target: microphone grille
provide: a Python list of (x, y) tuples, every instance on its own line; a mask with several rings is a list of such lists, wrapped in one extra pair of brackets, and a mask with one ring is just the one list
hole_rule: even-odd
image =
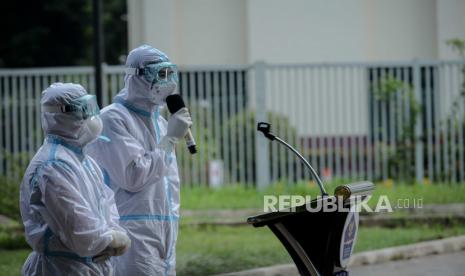
[(174, 94), (169, 96), (166, 99), (167, 106), (169, 111), (173, 114), (175, 113), (182, 108), (185, 107), (185, 104), (180, 94)]

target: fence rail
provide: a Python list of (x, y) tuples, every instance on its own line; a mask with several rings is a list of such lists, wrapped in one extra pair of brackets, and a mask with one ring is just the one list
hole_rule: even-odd
[[(325, 178), (366, 179), (376, 180), (397, 179), (408, 181), (433, 181), (462, 182), (465, 178), (464, 118), (465, 92), (465, 61), (414, 60), (397, 62), (375, 63), (268, 64), (258, 63), (251, 66), (193, 66), (180, 68), (179, 89), (190, 108), (194, 122), (193, 131), (200, 148), (199, 154), (190, 157), (180, 144), (178, 151), (180, 169), (184, 185), (213, 185), (217, 182), (238, 183), (249, 186), (262, 185), (278, 181), (291, 183), (310, 180), (309, 172), (291, 154), (276, 144), (270, 143), (255, 131), (257, 121), (270, 121), (274, 132), (297, 147)], [(43, 90), (55, 81), (80, 83), (90, 92), (94, 91), (95, 81), (92, 67), (68, 67), (62, 68), (0, 69), (0, 175), (18, 175), (43, 142), (40, 115), (40, 97)], [(103, 66), (103, 106), (110, 104), (113, 97), (124, 86), (124, 66)]]

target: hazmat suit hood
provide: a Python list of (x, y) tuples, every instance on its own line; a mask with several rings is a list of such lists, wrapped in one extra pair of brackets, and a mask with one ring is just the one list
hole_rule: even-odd
[[(87, 121), (78, 118), (74, 115), (70, 113), (41, 112), (42, 127), (46, 135), (56, 135), (67, 143), (74, 146), (81, 148), (98, 137), (89, 128)], [(87, 92), (80, 84), (66, 83), (54, 83), (42, 92), (41, 106), (59, 106), (71, 104), (74, 99), (81, 97), (87, 94)]]
[[(124, 79), (125, 83), (125, 87), (118, 94), (115, 98), (115, 101), (122, 100), (128, 103), (138, 109), (151, 113), (158, 109), (161, 106), (165, 103), (160, 103), (156, 104), (150, 101), (151, 89), (151, 84), (142, 76), (126, 74)], [(161, 51), (149, 45), (143, 45), (132, 50), (129, 54), (126, 61), (126, 68), (144, 68), (145, 65), (150, 64), (170, 61), (167, 55)]]

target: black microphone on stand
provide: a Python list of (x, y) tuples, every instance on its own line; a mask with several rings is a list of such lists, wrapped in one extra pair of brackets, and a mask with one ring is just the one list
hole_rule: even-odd
[[(171, 114), (173, 114), (180, 110), (180, 109), (185, 107), (185, 104), (182, 98), (179, 94), (175, 94), (168, 96), (166, 99), (167, 107)], [(188, 129), (187, 133), (185, 136), (186, 146), (187, 144), (188, 149), (191, 154), (195, 154), (197, 151), (196, 147), (196, 143), (193, 137), (190, 129)]]

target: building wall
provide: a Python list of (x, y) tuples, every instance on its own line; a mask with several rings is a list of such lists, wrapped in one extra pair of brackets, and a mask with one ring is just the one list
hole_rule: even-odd
[(132, 48), (144, 43), (149, 43), (167, 52), (177, 63), (185, 65), (197, 65), (248, 64), (260, 60), (276, 63), (311, 62), (375, 61), (384, 60), (400, 60), (418, 58), (426, 58), (449, 57), (448, 50), (443, 44), (444, 37), (457, 36), (465, 36), (465, 19), (460, 12), (465, 9), (465, 0), (348, 0), (344, 1), (292, 0), (288, 1), (272, 0), (128, 0), (129, 20), (129, 44)]
[(436, 57), (435, 0), (392, 0), (388, 1), (376, 0), (321, 1), (315, 0), (297, 0), (285, 2), (278, 0), (249, 0), (248, 5), (249, 31), (249, 61), (263, 60), (276, 63), (289, 62), (331, 62), (354, 61), (394, 60), (411, 59), (415, 57), (426, 58)]
[(450, 47), (446, 45), (445, 41), (449, 39), (456, 38), (465, 39), (465, 0), (441, 0), (437, 2), (437, 28), (438, 30), (437, 41), (439, 52), (439, 58), (444, 59), (454, 59), (458, 57), (457, 53), (452, 51)]
[(240, 0), (156, 0), (128, 0), (129, 20), (129, 44), (131, 49), (143, 43), (148, 43), (164, 51), (179, 64), (185, 65), (220, 64), (247, 64), (246, 42), (246, 0)]

